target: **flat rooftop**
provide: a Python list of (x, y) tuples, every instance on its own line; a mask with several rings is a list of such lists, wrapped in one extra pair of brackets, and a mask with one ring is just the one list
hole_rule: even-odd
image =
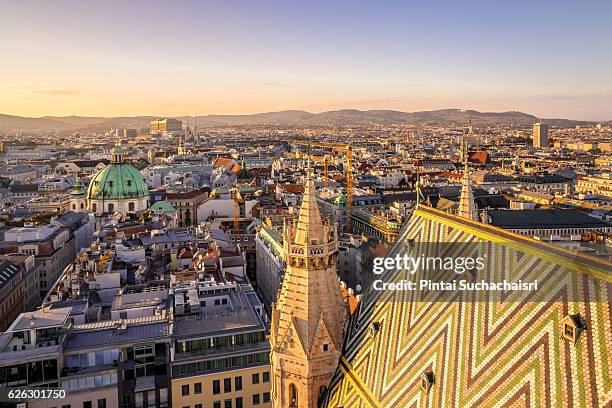
[(253, 306), (254, 299), (250, 298), (249, 292), (239, 289), (231, 303), (234, 307), (234, 311), (229, 304), (227, 308), (221, 310), (217, 309), (215, 313), (204, 313), (180, 316), (176, 316), (174, 322), (174, 333), (178, 338), (203, 337), (212, 337), (227, 334), (232, 334), (260, 330), (264, 330), (265, 326)]
[(15, 320), (7, 331), (21, 331), (31, 329), (40, 329), (50, 327), (64, 326), (70, 314), (72, 309), (70, 306), (65, 308), (50, 309), (45, 308), (30, 312), (21, 313)]

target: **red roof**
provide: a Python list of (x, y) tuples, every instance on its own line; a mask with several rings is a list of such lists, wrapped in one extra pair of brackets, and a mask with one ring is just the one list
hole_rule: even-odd
[(280, 184), (279, 187), (280, 187), (282, 191), (295, 194), (303, 194), (304, 192), (304, 187), (303, 185), (295, 184)]
[(490, 163), (490, 158), (488, 152), (484, 151), (477, 151), (475, 152), (471, 152), (469, 155), (469, 162), (483, 164)]
[(342, 296), (346, 303), (347, 301), (348, 303), (351, 316), (352, 315), (356, 309), (358, 305), (359, 302), (354, 294), (350, 294), (347, 288), (342, 287), (341, 289), (342, 293)]
[(232, 158), (220, 157), (214, 161), (214, 167), (225, 167), (230, 164), (233, 160)]

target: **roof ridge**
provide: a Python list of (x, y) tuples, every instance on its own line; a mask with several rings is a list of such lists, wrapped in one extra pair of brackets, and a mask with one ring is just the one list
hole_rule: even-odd
[[(478, 221), (471, 220), (421, 204), (420, 206), (413, 211), (413, 215), (420, 215), (431, 220), (433, 217), (439, 220), (440, 218), (448, 220), (455, 224), (460, 230), (462, 226), (471, 233), (482, 238), (489, 239), (482, 232), (476, 231), (472, 228), (477, 228), (482, 230), (486, 233), (498, 236), (500, 238), (506, 238), (522, 246), (529, 252), (539, 248), (547, 252), (555, 252), (555, 257), (562, 257), (567, 265), (570, 269), (579, 271), (584, 273), (586, 268), (596, 277), (612, 283), (612, 276), (608, 271), (612, 269), (612, 262), (606, 260), (600, 259), (561, 247), (512, 232), (489, 224), (485, 224)], [(585, 262), (582, 268), (571, 267), (570, 265), (575, 265), (576, 258)]]

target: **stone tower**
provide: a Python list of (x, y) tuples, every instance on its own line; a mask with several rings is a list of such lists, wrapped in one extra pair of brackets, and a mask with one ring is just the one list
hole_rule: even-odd
[(461, 191), (459, 204), (458, 215), (462, 217), (477, 221), (478, 219), (478, 212), (474, 200), (467, 161), (466, 160), (465, 165), (464, 174)]
[(323, 224), (316, 200), (314, 183), (309, 168), (302, 202), (297, 223), (284, 230), (284, 252), (286, 267), (284, 278), (272, 311), (271, 335), (272, 402), (274, 408), (316, 408), (320, 397), (326, 390), (339, 362), (347, 312), (347, 308), (342, 297), (340, 284), (335, 270), (338, 251), (337, 229)]

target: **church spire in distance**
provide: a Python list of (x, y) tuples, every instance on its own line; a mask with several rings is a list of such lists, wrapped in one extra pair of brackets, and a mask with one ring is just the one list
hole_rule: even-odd
[(470, 179), (468, 163), (467, 156), (464, 160), (464, 173), (462, 183), (459, 205), (458, 215), (462, 217), (477, 221), (478, 219), (478, 212), (475, 203)]

